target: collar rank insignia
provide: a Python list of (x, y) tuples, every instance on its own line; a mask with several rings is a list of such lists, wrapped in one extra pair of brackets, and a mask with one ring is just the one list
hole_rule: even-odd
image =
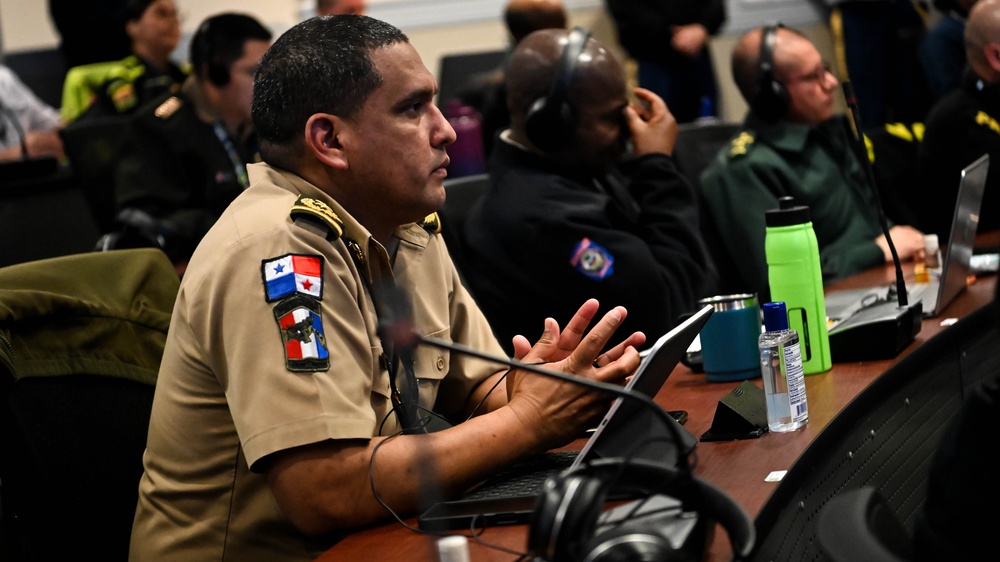
[(729, 153), (730, 157), (734, 157), (740, 155), (745, 155), (748, 151), (748, 147), (754, 143), (754, 137), (744, 130), (737, 137), (733, 139)]
[(183, 105), (183, 101), (179, 98), (175, 96), (171, 96), (157, 107), (154, 112), (155, 116), (161, 119), (168, 119)]
[(605, 248), (593, 242), (587, 238), (583, 238), (574, 249), (569, 264), (586, 276), (596, 280), (601, 280), (609, 276), (613, 273), (614, 258)]
[(343, 233), (344, 221), (325, 203), (317, 199), (300, 195), (290, 210), (290, 216), (294, 219), (298, 215), (305, 215), (319, 218), (325, 226), (329, 229), (330, 233), (328, 237), (331, 241), (338, 239)]
[(434, 212), (425, 217), (420, 224), (424, 229), (433, 234), (437, 234), (441, 232), (441, 221), (438, 213)]
[(323, 260), (321, 256), (315, 255), (286, 254), (286, 255), (262, 261), (261, 269), (264, 285), (266, 302), (273, 302), (291, 295), (301, 295), (318, 299), (322, 298), (322, 283)]
[(321, 306), (317, 300), (296, 295), (279, 302), (272, 311), (278, 324), (284, 348), (287, 368), (291, 371), (298, 372), (324, 371), (329, 369), (330, 364), (328, 347), (322, 323)]

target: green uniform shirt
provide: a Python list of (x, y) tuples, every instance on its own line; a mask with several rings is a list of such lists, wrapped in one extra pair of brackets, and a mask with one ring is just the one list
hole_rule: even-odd
[(808, 206), (819, 246), (825, 283), (881, 264), (884, 256), (875, 241), (881, 232), (875, 199), (864, 172), (849, 144), (846, 121), (841, 115), (814, 127), (786, 122), (768, 123), (751, 113), (727, 148), (720, 152), (701, 178), (708, 209), (719, 229), (730, 256), (747, 285), (763, 297), (769, 295), (765, 246), (765, 211), (778, 208), (778, 197), (792, 196), (797, 204)]

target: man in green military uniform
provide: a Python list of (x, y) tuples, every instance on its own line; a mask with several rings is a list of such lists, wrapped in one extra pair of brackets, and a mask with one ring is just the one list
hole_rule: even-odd
[(250, 102), (254, 70), (270, 43), (271, 33), (252, 17), (239, 14), (220, 14), (207, 19), (198, 29), (191, 43), (192, 76), (186, 80), (180, 92), (156, 99), (136, 112), (125, 140), (115, 177), (116, 208), (140, 210), (156, 221), (156, 234), (164, 238), (166, 251), (176, 263), (186, 261), (197, 243), (227, 206), (248, 184), (246, 164), (260, 159), (250, 117)]
[[(838, 85), (813, 44), (799, 32), (782, 26), (753, 29), (742, 37), (733, 51), (733, 78), (751, 108), (739, 132), (701, 177), (710, 213), (724, 233), (723, 240), (747, 288), (766, 298), (769, 293), (764, 243), (766, 210), (778, 208), (778, 197), (792, 196), (797, 204), (808, 205), (819, 246), (825, 282), (837, 279), (892, 260), (889, 247), (881, 232), (875, 197), (848, 137), (849, 125), (843, 116), (834, 116), (834, 94)], [(910, 226), (893, 226), (889, 232), (901, 259), (910, 259), (924, 250), (923, 234)]]

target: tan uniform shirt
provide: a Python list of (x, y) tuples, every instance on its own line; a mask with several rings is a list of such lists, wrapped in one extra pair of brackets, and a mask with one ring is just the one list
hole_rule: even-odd
[[(389, 375), (380, 365), (382, 346), (376, 334), (377, 319), (368, 288), (371, 275), (390, 270), (387, 251), (328, 195), (298, 177), (260, 164), (249, 166), (252, 185), (225, 212), (197, 249), (185, 274), (174, 309), (156, 391), (130, 553), (131, 560), (311, 560), (328, 548), (338, 537), (303, 537), (280, 511), (257, 462), (271, 453), (329, 439), (355, 439), (394, 433), (399, 427), (389, 399)], [(460, 282), (442, 239), (413, 223), (397, 228), (398, 249), (390, 271), (412, 300), (416, 332), (495, 353), (501, 350), (479, 309)], [(499, 367), (422, 345), (416, 350), (415, 365), (423, 404), (455, 419), (475, 386)], [(321, 222), (293, 221), (289, 212), (301, 194), (326, 204), (343, 222), (343, 236), (330, 242)], [(283, 286), (278, 278), (292, 267), (299, 283)], [(356, 242), (360, 258), (352, 257), (350, 240)]]

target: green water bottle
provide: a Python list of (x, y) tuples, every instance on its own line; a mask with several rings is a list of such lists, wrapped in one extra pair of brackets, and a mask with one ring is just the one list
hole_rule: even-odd
[(811, 221), (808, 206), (796, 206), (792, 197), (781, 197), (779, 201), (779, 208), (765, 212), (766, 227), (765, 252), (768, 268), (768, 275), (771, 301), (785, 301), (789, 320), (789, 327), (799, 333), (804, 373), (810, 375), (828, 371), (832, 366), (820, 261), (817, 239)]

